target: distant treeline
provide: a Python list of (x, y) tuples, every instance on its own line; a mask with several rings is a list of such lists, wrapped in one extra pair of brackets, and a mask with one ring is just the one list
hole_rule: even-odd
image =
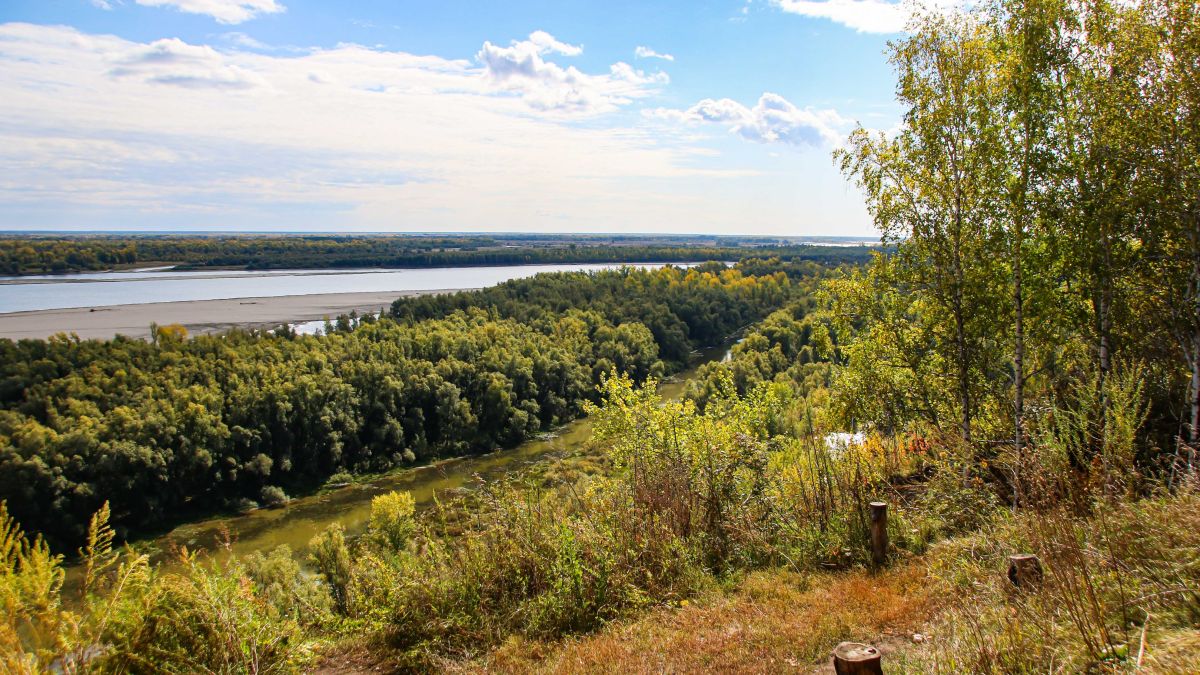
[[(746, 260), (735, 268), (742, 278), (730, 279), (723, 263), (709, 262), (694, 269), (704, 278), (723, 282), (707, 285), (695, 283), (661, 289), (662, 277), (651, 274), (547, 275), (521, 279), (478, 291), (399, 298), (391, 306), (392, 317), (409, 323), (445, 316), (456, 311), (483, 309), (497, 317), (546, 328), (563, 315), (577, 308), (597, 309), (621, 322), (635, 322), (651, 330), (660, 357), (674, 369), (684, 365), (696, 345), (714, 345), (764, 316), (765, 312), (779, 307), (786, 296), (764, 280), (775, 279), (780, 287), (789, 286), (789, 278), (817, 280), (825, 268), (813, 262), (784, 262), (778, 258)], [(742, 302), (729, 303), (731, 290), (745, 294)], [(804, 286), (810, 292), (816, 289), (810, 284)]]
[(765, 253), (786, 258), (833, 263), (868, 261), (867, 247), (838, 247), (780, 244), (776, 240), (673, 237), (632, 238), (589, 236), (474, 235), (452, 236), (334, 236), (330, 235), (256, 236), (103, 236), (67, 237), (28, 236), (0, 238), (0, 273), (14, 275), (94, 271), (134, 265), (171, 264), (183, 269), (217, 267), (256, 269), (418, 267), (561, 263), (734, 261)]
[(393, 318), (365, 318), (325, 336), (235, 331), (225, 335), (188, 337), (180, 327), (158, 327), (153, 341), (120, 338), (104, 341), (59, 336), (46, 340), (0, 341), (0, 498), (23, 524), (64, 549), (78, 544), (90, 514), (108, 500), (121, 533), (136, 534), (180, 518), (257, 501), (277, 501), (287, 491), (310, 489), (336, 473), (377, 471), (436, 458), (512, 446), (535, 433), (575, 418), (604, 373), (614, 370), (642, 379), (680, 368), (692, 350), (718, 340), (814, 288), (820, 265), (755, 260), (756, 277), (715, 263), (701, 268), (545, 274), (477, 292), (396, 302)]

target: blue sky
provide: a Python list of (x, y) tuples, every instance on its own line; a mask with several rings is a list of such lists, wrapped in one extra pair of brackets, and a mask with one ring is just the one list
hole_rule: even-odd
[(870, 235), (874, 232), (859, 196), (834, 167), (829, 153), (856, 124), (887, 130), (900, 120), (884, 48), (902, 26), (903, 14), (892, 0), (697, 0), (674, 2), (318, 2), (314, 0), (7, 0), (0, 13), (0, 229), (649, 232), (811, 235)]

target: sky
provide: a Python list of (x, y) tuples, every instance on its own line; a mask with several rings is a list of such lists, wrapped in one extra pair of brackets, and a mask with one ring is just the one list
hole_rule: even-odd
[(903, 29), (904, 10), (892, 0), (483, 1), (479, 2), (383, 0), (0, 0), (0, 230), (620, 232), (873, 236), (875, 232), (858, 191), (836, 168), (830, 154), (854, 127), (893, 129), (901, 117), (885, 47)]

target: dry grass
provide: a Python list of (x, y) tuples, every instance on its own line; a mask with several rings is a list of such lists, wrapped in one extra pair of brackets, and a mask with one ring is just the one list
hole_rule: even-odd
[[(932, 574), (944, 588), (945, 608), (934, 624), (938, 637), (931, 650), (911, 659), (924, 672), (1033, 672), (1056, 673), (1093, 672), (1200, 673), (1200, 639), (1196, 633), (1200, 616), (1200, 494), (1188, 491), (1128, 502), (1096, 502), (1088, 519), (1061, 510), (1025, 515), (938, 546), (926, 559)], [(1048, 573), (1036, 594), (1015, 593), (1003, 574), (1005, 555), (1022, 549), (1038, 554)]]
[(389, 673), (397, 672), (399, 669), (386, 650), (364, 644), (347, 643), (333, 647), (329, 654), (319, 657), (317, 663), (309, 672), (313, 675), (355, 675)]
[(909, 564), (876, 575), (861, 571), (832, 574), (802, 575), (776, 570), (752, 573), (730, 594), (715, 593), (679, 607), (654, 611), (636, 620), (612, 625), (596, 634), (554, 644), (512, 639), (482, 662), (447, 664), (448, 669), (463, 672), (633, 673), (686, 672), (762, 673), (786, 670), (819, 671), (834, 646), (842, 640), (866, 640), (883, 647), (886, 652), (899, 645), (911, 643), (911, 634), (920, 631), (934, 610), (927, 577), (921, 566)]
[[(1200, 546), (1200, 496), (1192, 492), (1105, 507), (1103, 517), (1082, 518), (1051, 513), (1004, 519), (980, 531), (941, 542), (924, 555), (911, 557), (876, 575), (863, 570), (801, 574), (775, 569), (752, 572), (726, 590), (709, 590), (678, 606), (662, 607), (608, 625), (593, 633), (560, 640), (513, 636), (499, 646), (470, 659), (434, 655), (428, 665), (449, 672), (538, 672), (551, 673), (830, 672), (827, 655), (840, 640), (871, 642), (884, 652), (887, 673), (1031, 672), (1200, 673), (1200, 592), (1196, 584)], [(1049, 571), (1042, 590), (1032, 595), (1013, 592), (1004, 574), (1005, 554), (1028, 548), (1038, 553)], [(1113, 635), (1114, 657), (1097, 660), (1080, 629), (1102, 625)], [(387, 670), (386, 660), (349, 658), (339, 673)], [(1084, 607), (1076, 596), (1086, 586), (1096, 602)], [(1089, 622), (1080, 623), (1083, 610), (1091, 611)], [(914, 643), (914, 632), (928, 638)]]
[(1198, 654), (1200, 654), (1200, 630), (1183, 630), (1160, 636), (1154, 649), (1146, 651), (1140, 672), (1155, 675), (1182, 675), (1196, 672)]

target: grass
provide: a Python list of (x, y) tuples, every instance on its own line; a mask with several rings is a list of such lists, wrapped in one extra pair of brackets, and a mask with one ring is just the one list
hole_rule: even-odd
[(593, 635), (574, 638), (556, 645), (514, 638), (480, 661), (447, 665), (458, 672), (545, 672), (549, 673), (650, 672), (714, 672), (747, 673), (816, 668), (840, 641), (851, 639), (889, 645), (907, 641), (929, 621), (933, 609), (924, 570), (918, 564), (907, 564), (877, 575), (862, 570), (836, 573), (800, 574), (777, 569), (750, 573), (730, 591), (702, 596), (679, 607), (658, 609), (636, 620), (613, 625)]
[[(1189, 491), (1140, 500), (1097, 504), (1095, 510), (1083, 517), (1059, 510), (1012, 518), (935, 547), (926, 563), (945, 600), (932, 630), (938, 637), (930, 651), (913, 661), (913, 672), (1196, 672), (1200, 665), (1200, 654), (1187, 652), (1187, 644), (1196, 645), (1200, 618), (1200, 494)], [(1035, 592), (1016, 592), (1002, 573), (1008, 553), (1029, 550), (1039, 555), (1046, 569), (1045, 583)]]
[[(1082, 517), (1060, 512), (1000, 518), (974, 532), (939, 542), (925, 554), (912, 556), (877, 574), (860, 568), (841, 572), (798, 573), (778, 568), (755, 571), (684, 602), (610, 624), (594, 633), (554, 641), (514, 636), (481, 658), (440, 661), (439, 668), (454, 672), (543, 673), (660, 672), (830, 672), (829, 653), (844, 640), (873, 643), (883, 651), (886, 673), (1075, 673), (1193, 673), (1200, 669), (1200, 494), (1187, 492), (1130, 502), (1115, 502)], [(1048, 571), (1043, 587), (1032, 594), (1014, 591), (1004, 573), (1007, 554), (1025, 550), (1037, 551)]]

